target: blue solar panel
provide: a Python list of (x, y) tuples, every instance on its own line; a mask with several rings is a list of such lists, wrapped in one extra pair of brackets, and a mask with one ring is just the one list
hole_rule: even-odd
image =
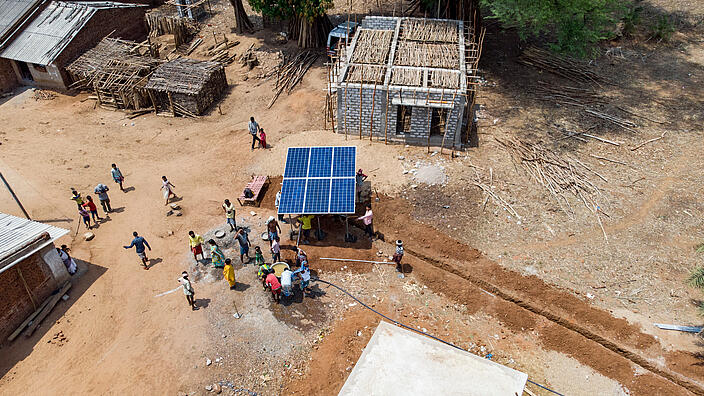
[(315, 147), (311, 148), (310, 163), (310, 168), (307, 176), (310, 178), (315, 177), (330, 177), (332, 172), (333, 151), (333, 147)]
[(284, 179), (282, 187), (282, 191), (279, 209), (279, 213), (287, 213), (291, 214), (296, 213), (303, 213), (303, 208), (306, 180), (307, 179)]
[(355, 213), (355, 178), (344, 178), (342, 179), (332, 179), (331, 193), (330, 210), (331, 213)]
[(284, 178), (306, 177), (308, 170), (308, 163), (310, 151), (310, 148), (306, 147), (296, 147), (294, 148), (289, 148), (288, 151), (284, 174)]
[(321, 179), (308, 179), (307, 184), (304, 211), (306, 213), (329, 213), (330, 191), (331, 178), (323, 178)]
[(356, 147), (334, 147), (334, 157), (335, 161), (333, 167), (333, 177), (351, 177), (355, 176), (356, 154)]
[(355, 212), (356, 187), (355, 183), (356, 147), (293, 147), (288, 149), (281, 196), (278, 214), (350, 214)]

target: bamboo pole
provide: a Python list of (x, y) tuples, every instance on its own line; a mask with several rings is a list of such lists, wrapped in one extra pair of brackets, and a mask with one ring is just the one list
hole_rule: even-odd
[[(432, 108), (428, 107), (426, 107), (428, 113), (427, 122), (426, 120), (428, 138), (427, 141), (427, 152), (430, 152), (430, 142), (431, 130), (431, 126)], [(428, 104), (430, 92), (428, 90), (426, 97), (426, 105)]]
[(347, 116), (348, 107), (348, 103), (347, 94), (349, 82), (346, 82), (344, 96), (345, 105), (344, 108), (344, 117), (343, 117), (345, 136), (345, 140), (347, 140), (348, 136), (348, 124), (346, 120)]
[(373, 131), (374, 116), (375, 104), (375, 95), (377, 84), (377, 80), (375, 77), (375, 80), (372, 99), (372, 105), (370, 121), (370, 126), (369, 135), (370, 141), (372, 141)]
[(363, 77), (360, 81), (359, 98), (359, 118), (358, 122), (359, 126), (359, 138), (361, 141), (362, 137), (362, 97)]
[(389, 102), (390, 92), (390, 86), (387, 90), (386, 106), (385, 117), (385, 145), (389, 144), (388, 143), (388, 121), (389, 109), (393, 107), (392, 106), (391, 107)]
[[(445, 125), (445, 130), (443, 134), (443, 137), (440, 150), (440, 155), (442, 155), (445, 141), (449, 124), (449, 121), (451, 116), (454, 109), (454, 102), (456, 97), (457, 91), (456, 89), (453, 94), (453, 98), (452, 100), (453, 106), (448, 113), (447, 119)], [(459, 118), (457, 122), (460, 122)]]

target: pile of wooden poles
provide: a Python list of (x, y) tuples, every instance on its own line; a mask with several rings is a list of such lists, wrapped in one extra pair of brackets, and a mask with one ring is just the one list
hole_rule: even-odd
[(633, 122), (618, 116), (604, 112), (596, 107), (606, 105), (607, 101), (599, 94), (590, 88), (584, 88), (552, 85), (545, 82), (539, 81), (534, 90), (540, 100), (552, 102), (557, 104), (573, 106), (581, 108), (587, 116), (598, 118), (629, 131), (636, 132), (633, 128), (637, 128), (639, 125)]
[(275, 94), (267, 108), (271, 108), (281, 93), (285, 91), (290, 94), (294, 87), (301, 81), (308, 70), (318, 58), (318, 54), (309, 50), (300, 52), (294, 57), (285, 56), (277, 68), (277, 80), (274, 88)]
[(149, 30), (150, 37), (154, 37), (166, 34), (173, 34), (175, 47), (178, 47), (188, 42), (192, 34), (196, 29), (192, 22), (191, 22), (186, 18), (180, 18), (162, 15), (157, 13), (152, 12), (146, 14), (145, 17)]
[(507, 149), (515, 163), (523, 168), (533, 180), (545, 188), (564, 211), (569, 214), (573, 213), (572, 206), (564, 193), (570, 193), (576, 197), (591, 211), (596, 211), (598, 207), (598, 200), (601, 195), (601, 191), (590, 179), (589, 174), (592, 174), (607, 182), (605, 178), (577, 159), (573, 158), (564, 158), (539, 144), (530, 143), (514, 138), (500, 139), (496, 141)]
[(524, 50), (518, 59), (519, 63), (535, 67), (563, 77), (575, 82), (586, 83), (594, 83), (598, 85), (605, 83), (610, 84), (611, 82), (593, 71), (587, 63), (573, 59), (553, 54), (545, 50), (531, 46)]

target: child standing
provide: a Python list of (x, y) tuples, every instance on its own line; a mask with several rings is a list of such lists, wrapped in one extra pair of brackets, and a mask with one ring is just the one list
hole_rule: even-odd
[(271, 250), (273, 259), (273, 263), (275, 263), (281, 261), (280, 248), (279, 240), (281, 239), (277, 236), (274, 240), (271, 245)]
[(87, 227), (88, 229), (92, 229), (90, 222), (91, 221), (89, 212), (84, 209), (83, 207), (79, 206), (78, 211), (80, 216), (81, 216), (84, 223)]
[(86, 198), (87, 202), (83, 203), (82, 207), (86, 208), (87, 207), (90, 212), (91, 216), (92, 216), (93, 222), (97, 224), (97, 220), (103, 220), (98, 215), (97, 207), (93, 201), (92, 197), (90, 196), (86, 196)]
[(402, 240), (397, 240), (396, 243), (396, 248), (395, 252), (393, 256), (393, 260), (396, 264), (396, 271), (398, 272), (402, 272), (402, 266), (401, 261), (404, 254), (404, 249)]
[(264, 260), (262, 252), (259, 246), (255, 246), (255, 265), (260, 266), (263, 264), (264, 264)]
[(235, 273), (234, 269), (231, 263), (231, 261), (229, 258), (225, 260), (225, 265), (223, 269), (223, 275), (225, 280), (229, 283), (230, 289), (231, 290), (235, 289), (236, 284)]

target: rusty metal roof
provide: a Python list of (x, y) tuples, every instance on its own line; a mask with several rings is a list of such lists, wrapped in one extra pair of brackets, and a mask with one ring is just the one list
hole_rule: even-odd
[(111, 2), (86, 2), (74, 3), (55, 1), (47, 6), (34, 20), (30, 22), (16, 38), (0, 53), (0, 57), (40, 65), (48, 65), (52, 63), (81, 30), (95, 13), (102, 9), (138, 7), (143, 5)]
[(30, 15), (33, 10), (41, 4), (43, 0), (2, 0), (0, 3), (0, 41), (4, 41), (16, 28), (20, 23)]
[[(49, 233), (50, 238), (49, 243), (69, 232), (69, 230), (30, 220), (13, 216), (8, 214), (0, 213), (0, 262), (12, 255), (13, 253), (27, 245), (45, 232)], [(16, 263), (9, 263), (0, 270), (0, 272), (4, 271), (6, 267), (10, 267)]]

